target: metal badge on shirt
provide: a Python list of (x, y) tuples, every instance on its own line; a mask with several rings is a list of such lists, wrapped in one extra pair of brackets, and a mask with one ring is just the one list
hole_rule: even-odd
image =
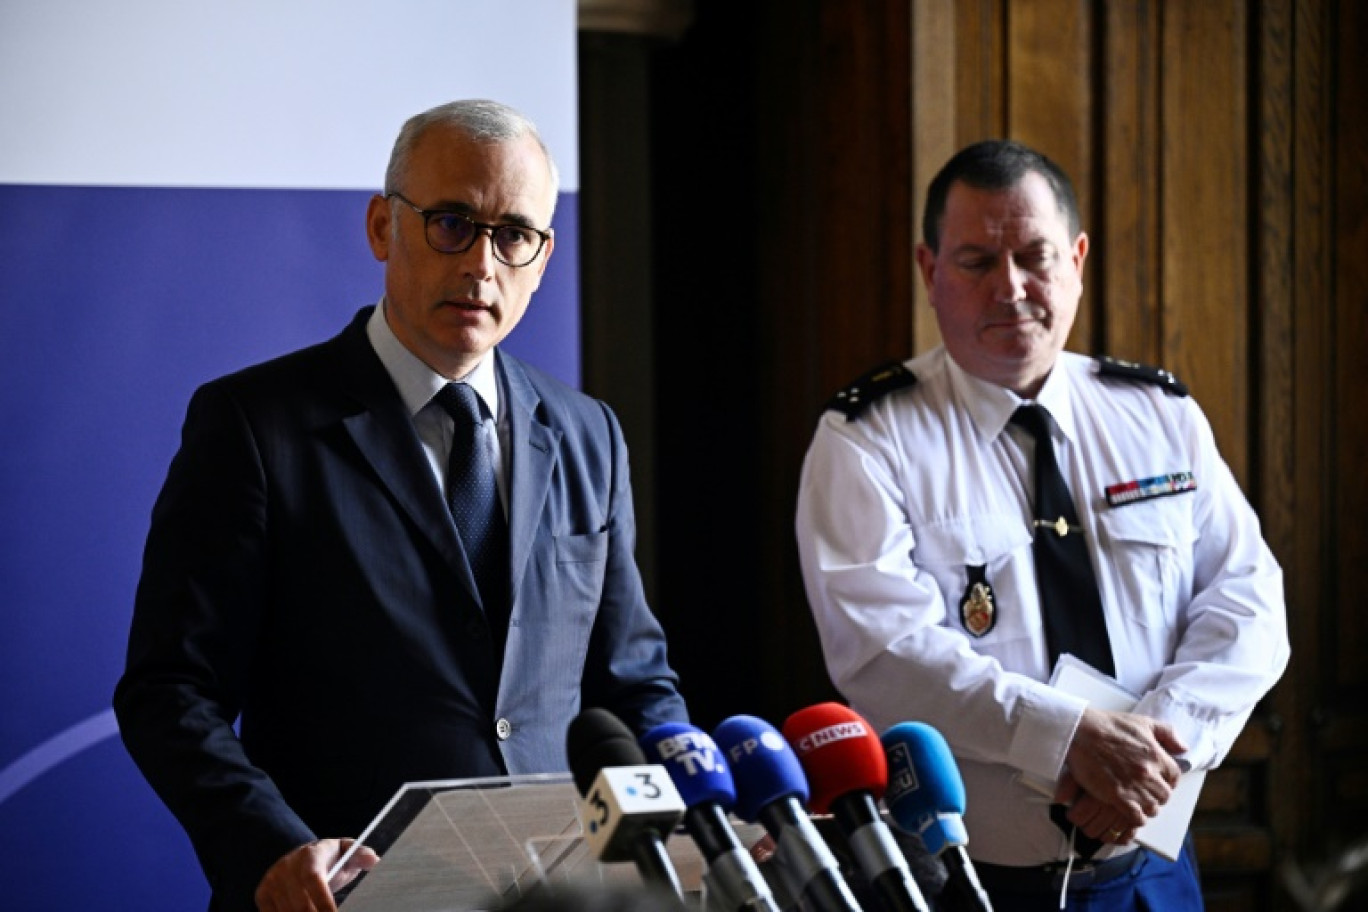
[(962, 624), (968, 632), (976, 637), (984, 637), (994, 626), (997, 619), (994, 593), (986, 576), (986, 564), (976, 566), (967, 566), (968, 584), (960, 604), (960, 613)]

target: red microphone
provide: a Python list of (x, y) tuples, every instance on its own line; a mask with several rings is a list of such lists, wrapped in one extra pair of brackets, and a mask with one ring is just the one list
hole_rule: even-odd
[(888, 782), (887, 756), (881, 740), (866, 720), (850, 708), (832, 701), (811, 706), (790, 715), (780, 730), (795, 751), (806, 774), (810, 791), (808, 806), (815, 813), (830, 813), (848, 842), (855, 861), (887, 912), (928, 912), (928, 908), (912, 876), (907, 861), (879, 813), (877, 802), (882, 798)]

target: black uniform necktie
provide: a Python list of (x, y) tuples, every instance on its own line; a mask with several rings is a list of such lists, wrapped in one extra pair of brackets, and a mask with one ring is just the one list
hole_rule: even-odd
[[(1033, 554), (1049, 659), (1051, 669), (1061, 653), (1070, 653), (1111, 677), (1115, 670), (1098, 587), (1071, 495), (1057, 465), (1046, 411), (1038, 405), (1023, 405), (1014, 412), (1011, 421), (1028, 431), (1035, 440)], [(1056, 804), (1050, 808), (1050, 818), (1064, 833), (1072, 833), (1074, 850), (1087, 860), (1104, 844), (1074, 829), (1064, 805)]]
[(1098, 587), (1072, 497), (1056, 463), (1046, 410), (1039, 406), (1025, 405), (1013, 414), (1011, 421), (1026, 429), (1035, 440), (1033, 555), (1051, 668), (1061, 653), (1070, 653), (1111, 677), (1115, 670)]
[(473, 388), (463, 383), (450, 383), (437, 392), (436, 401), (453, 419), (454, 427), (448, 467), (446, 499), (476, 580), (486, 617), (498, 636), (502, 636), (507, 614), (508, 542), (507, 525), (499, 499), (491, 451), (485, 438), (481, 404)]

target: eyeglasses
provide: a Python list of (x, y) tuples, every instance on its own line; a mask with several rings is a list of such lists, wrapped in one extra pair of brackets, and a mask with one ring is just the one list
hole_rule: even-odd
[(500, 262), (512, 267), (526, 266), (535, 260), (553, 234), (552, 230), (540, 230), (526, 226), (511, 224), (494, 225), (478, 222), (457, 211), (451, 210), (422, 209), (397, 192), (389, 192), (384, 198), (397, 198), (424, 219), (426, 240), (431, 248), (439, 253), (456, 254), (469, 250), (479, 236), (487, 232), (491, 238), (494, 255)]

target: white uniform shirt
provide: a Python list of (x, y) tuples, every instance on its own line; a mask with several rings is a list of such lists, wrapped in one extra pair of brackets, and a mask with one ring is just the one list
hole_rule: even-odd
[[(971, 858), (1004, 865), (1037, 865), (1067, 857), (1066, 839), (1048, 817), (1048, 799), (1019, 781), (1022, 772), (1056, 780), (1083, 709), (1082, 701), (1046, 686), (1049, 673), (1032, 553), (1031, 438), (1008, 420), (1022, 400), (1006, 389), (970, 377), (940, 347), (905, 364), (917, 378), (915, 385), (887, 393), (854, 418), (829, 410), (821, 419), (803, 465), (795, 527), (805, 585), (832, 680), (853, 707), (881, 732), (902, 721), (926, 721), (944, 734), (958, 761), (967, 791), (966, 821)], [(1135, 711), (1170, 724), (1190, 748), (1183, 758), (1195, 768), (1213, 767), (1225, 756), (1256, 703), (1281, 676), (1289, 657), (1281, 570), (1261, 537), (1259, 522), (1216, 449), (1209, 424), (1195, 402), (1138, 379), (1099, 377), (1096, 361), (1065, 352), (1036, 399), (1051, 413), (1057, 460), (1073, 494), (1101, 592), (1119, 682), (1142, 698)], [(969, 633), (960, 615), (971, 568), (981, 566), (994, 595), (995, 623), (982, 637)], [(1111, 486), (1186, 472), (1196, 479), (1193, 490), (1111, 506), (1104, 492)]]

